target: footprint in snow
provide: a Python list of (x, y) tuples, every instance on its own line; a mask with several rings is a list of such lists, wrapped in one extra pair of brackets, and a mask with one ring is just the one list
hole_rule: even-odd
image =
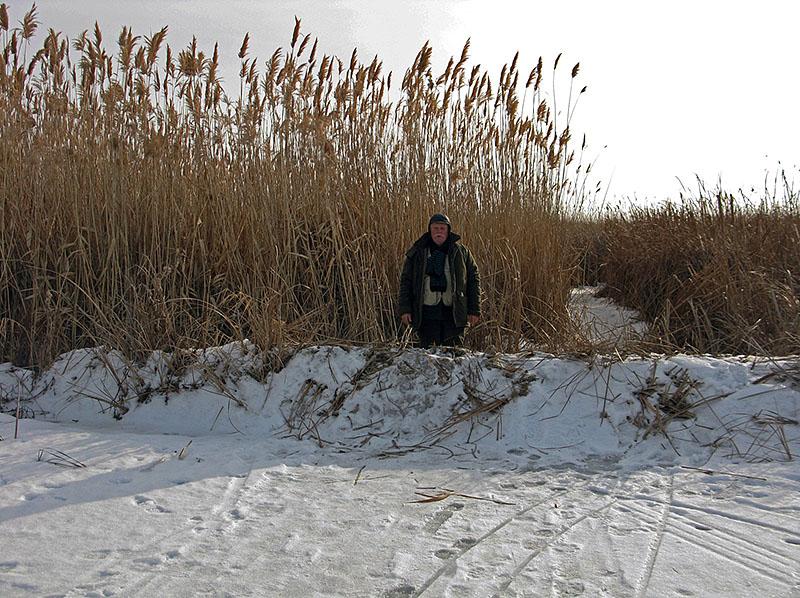
[(245, 519), (246, 518), (244, 514), (238, 509), (232, 509), (228, 514), (231, 519), (235, 521), (240, 521)]
[(538, 480), (530, 480), (523, 482), (526, 487), (536, 487), (545, 485), (547, 483), (546, 480), (540, 479), (536, 479)]
[(162, 559), (157, 557), (143, 557), (132, 560), (135, 564), (151, 566), (156, 566), (162, 564)]
[(86, 554), (83, 558), (91, 560), (101, 560), (106, 558), (110, 556), (113, 551), (108, 549), (102, 549), (98, 550), (92, 551)]
[(119, 572), (110, 570), (102, 570), (98, 572), (98, 576), (101, 577), (112, 577), (119, 574)]
[(463, 509), (465, 505), (462, 503), (455, 502), (437, 511), (424, 526), (424, 528), (428, 533), (435, 534), (442, 526), (446, 522), (451, 518), (454, 512)]
[(416, 592), (416, 588), (413, 586), (405, 584), (392, 589), (388, 590), (385, 595), (386, 598), (403, 598), (407, 596), (413, 596)]
[(709, 527), (701, 524), (697, 524), (694, 526), (697, 530), (702, 531), (711, 531), (712, 528)]
[(462, 550), (470, 548), (476, 545), (478, 541), (474, 538), (468, 537), (459, 539), (454, 542), (453, 546), (458, 549)]
[(580, 550), (580, 546), (576, 544), (569, 543), (561, 545), (557, 545), (553, 547), (554, 551), (563, 554), (569, 554), (574, 553)]
[(143, 495), (135, 495), (134, 500), (135, 504), (144, 508), (149, 512), (156, 513), (170, 513), (170, 510), (156, 503), (153, 499)]
[(571, 596), (575, 596), (583, 594), (585, 591), (585, 586), (580, 580), (555, 580), (554, 584), (559, 594)]

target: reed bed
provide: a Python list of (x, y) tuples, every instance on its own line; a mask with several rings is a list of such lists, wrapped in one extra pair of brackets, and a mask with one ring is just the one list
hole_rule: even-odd
[[(523, 74), (516, 55), (497, 78), (469, 62), (469, 41), (440, 74), (431, 67), (432, 49), (426, 44), (402, 76), (385, 72), (379, 59), (362, 64), (356, 50), (347, 60), (318, 53), (318, 43), (295, 22), (290, 44), (263, 61), (249, 55), (249, 34), (238, 50), (241, 68), (237, 89), (223, 88), (219, 72), (219, 47), (204, 51), (194, 42), (177, 52), (167, 44), (167, 28), (144, 38), (125, 28), (110, 44), (98, 27), (70, 41), (51, 28), (37, 50), (32, 45), (39, 27), (34, 7), (14, 26), (6, 4), (1, 6), (0, 22), (0, 359), (23, 365), (45, 365), (62, 351), (100, 344), (120, 349), (133, 358), (152, 351), (208, 346), (247, 337), (265, 349), (285, 344), (342, 341), (370, 344), (399, 337), (395, 300), (403, 253), (424, 229), (431, 212), (446, 211), (476, 257), (482, 272), (485, 320), (467, 339), (474, 348), (516, 349), (523, 337), (554, 348), (565, 341), (567, 303), (576, 253), (564, 240), (566, 216), (585, 183), (586, 165), (581, 164), (582, 147), (574, 147), (569, 125), (578, 95), (578, 66), (549, 73), (541, 61)], [(566, 107), (556, 113), (541, 81), (550, 76), (570, 87)]]
[(718, 189), (709, 192), (700, 182), (697, 193), (681, 197), (679, 202), (609, 213), (586, 226), (592, 231), (581, 238), (587, 256), (583, 261), (588, 276), (595, 276), (606, 284), (604, 294), (623, 304), (636, 309), (651, 323), (651, 347), (661, 350), (671, 348), (703, 353), (782, 355), (800, 353), (800, 198), (783, 173), (778, 184), (756, 201)]

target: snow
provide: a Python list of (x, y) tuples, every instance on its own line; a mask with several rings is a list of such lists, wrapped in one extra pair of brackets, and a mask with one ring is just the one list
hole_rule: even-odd
[[(800, 391), (797, 359), (673, 355), (626, 359), (597, 356), (581, 360), (534, 352), (496, 355), (383, 347), (307, 347), (289, 356), (263, 352), (246, 341), (203, 351), (152, 355), (134, 363), (105, 348), (69, 352), (39, 375), (4, 364), (0, 373), (0, 596), (101, 596), (538, 596), (542, 595), (641, 596), (800, 595), (800, 433)], [(23, 415), (17, 440), (13, 414), (19, 396)]]
[(573, 288), (568, 308), (579, 333), (590, 342), (598, 343), (602, 342), (614, 345), (623, 345), (627, 342), (641, 339), (647, 333), (647, 324), (640, 319), (637, 311), (620, 307), (608, 298), (600, 298), (596, 296), (603, 286), (583, 286)]

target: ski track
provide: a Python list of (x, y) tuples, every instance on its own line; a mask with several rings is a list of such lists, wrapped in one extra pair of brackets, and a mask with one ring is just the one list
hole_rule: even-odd
[[(790, 555), (752, 540), (746, 532), (710, 527), (702, 521), (693, 518), (683, 511), (706, 513), (714, 517), (720, 517), (738, 524), (783, 532), (789, 531), (779, 526), (768, 525), (746, 518), (738, 518), (728, 513), (675, 500), (675, 492), (697, 482), (693, 481), (675, 484), (675, 473), (669, 473), (667, 487), (663, 489), (667, 499), (639, 495), (642, 489), (654, 486), (654, 479), (647, 479), (639, 491), (623, 495), (614, 495), (613, 499), (554, 530), (546, 542), (529, 553), (524, 560), (515, 567), (492, 596), (503, 596), (535, 559), (582, 523), (610, 510), (623, 500), (641, 518), (656, 526), (642, 570), (633, 593), (638, 598), (648, 595), (651, 581), (665, 537), (671, 535), (710, 553), (791, 588), (796, 587), (797, 581), (792, 577), (795, 572), (797, 559)], [(597, 479), (591, 479), (576, 487), (539, 500), (502, 521), (484, 534), (473, 544), (461, 550), (435, 571), (412, 596), (419, 597), (426, 593), (446, 573), (455, 571), (457, 560), (533, 509), (554, 499), (571, 496), (597, 483)], [(646, 507), (647, 503), (661, 505), (661, 510), (658, 515)], [(601, 493), (614, 494), (614, 489), (604, 489)], [(706, 541), (698, 532), (708, 533)], [(623, 483), (618, 481), (615, 488), (619, 488)], [(586, 501), (577, 506), (587, 506)], [(794, 543), (786, 539), (786, 545)], [(774, 572), (776, 564), (780, 570)]]
[(696, 531), (700, 531), (708, 533), (713, 536), (721, 536), (723, 540), (730, 539), (732, 544), (741, 543), (748, 550), (760, 556), (777, 561), (785, 567), (789, 574), (797, 565), (797, 559), (791, 556), (779, 551), (772, 547), (754, 541), (751, 536), (726, 528), (709, 527), (706, 523), (697, 519), (693, 518), (677, 509), (673, 509), (672, 513), (673, 519), (684, 519), (689, 523), (685, 525), (692, 527)]
[(426, 580), (416, 593), (413, 594), (414, 598), (418, 598), (424, 594), (439, 578), (443, 573), (454, 569), (458, 560), (468, 552), (492, 536), (515, 520), (539, 506), (552, 500), (583, 489), (593, 483), (594, 479), (585, 482), (578, 487), (562, 491), (556, 494), (552, 494), (538, 500), (511, 516), (502, 521), (478, 538), (474, 544), (462, 548), (458, 553), (451, 557), (441, 566), (435, 571), (433, 575)]
[[(548, 496), (538, 500), (504, 520), (485, 533), (473, 544), (462, 549), (439, 568), (421, 587), (413, 596), (417, 598), (425, 593), (445, 572), (455, 572), (456, 562), (468, 552), (477, 547), (516, 520), (520, 520), (525, 515), (537, 507), (568, 495), (570, 496), (592, 486), (597, 487), (599, 481), (593, 477), (579, 485)], [(614, 499), (600, 508), (593, 510), (553, 531), (553, 535), (531, 554), (524, 564), (513, 571), (510, 579), (501, 591), (505, 591), (513, 580), (527, 565), (536, 556), (554, 544), (565, 534), (584, 520), (596, 513), (606, 509), (613, 505), (618, 499)], [(615, 477), (615, 483), (612, 489), (602, 488), (600, 492), (592, 492), (591, 497), (596, 497), (600, 495), (612, 494), (613, 490), (623, 485), (624, 480)], [(576, 507), (582, 507), (586, 503), (579, 503)]]
[(764, 521), (722, 511), (718, 509), (689, 504), (682, 501), (675, 501), (674, 505), (676, 509), (680, 508), (692, 511), (697, 511), (720, 517), (759, 528), (767, 528), (774, 531), (790, 535), (800, 540), (800, 532), (797, 528), (791, 529)]
[[(782, 584), (792, 587), (796, 582), (791, 576), (797, 565), (797, 561), (789, 556), (779, 553), (720, 529), (714, 529), (702, 524), (698, 527), (693, 520), (688, 523), (675, 521), (680, 515), (673, 511), (668, 525), (663, 526), (662, 535), (671, 535), (708, 552)], [(627, 507), (632, 507), (644, 520), (653, 521), (652, 514), (647, 508), (636, 504), (628, 503)], [(712, 544), (703, 541), (697, 531), (705, 532), (716, 541)], [(787, 569), (777, 575), (773, 572), (776, 561)], [(739, 555), (743, 550), (750, 554), (751, 558), (744, 558)], [(663, 516), (659, 522), (667, 523)], [(644, 587), (642, 593), (636, 596), (644, 595)]]
[[(675, 512), (682, 510), (704, 513), (710, 515), (720, 517), (736, 523), (740, 523), (752, 526), (761, 529), (767, 528), (773, 531), (792, 536), (800, 543), (800, 532), (796, 529), (792, 529), (769, 522), (719, 510), (712, 507), (706, 507), (698, 505), (694, 505), (680, 500), (674, 500), (672, 507)], [(622, 500), (631, 501), (638, 501), (651, 502), (664, 505), (664, 501), (649, 496), (635, 495), (636, 496), (626, 497)], [(761, 509), (773, 515), (782, 515), (782, 513), (762, 507)]]
[(674, 475), (670, 475), (667, 493), (667, 500), (663, 507), (661, 515), (659, 519), (657, 528), (650, 543), (647, 556), (642, 574), (637, 583), (635, 595), (638, 598), (643, 598), (648, 588), (663, 539), (666, 525), (669, 517), (673, 502), (674, 488)]
[[(504, 594), (524, 571), (525, 571), (533, 560), (539, 556), (546, 550), (556, 544), (559, 539), (578, 526), (579, 524), (611, 509), (625, 497), (620, 495), (615, 495), (612, 499), (603, 505), (588, 512), (559, 529), (555, 533), (550, 539), (541, 546), (531, 552), (512, 572), (507, 580), (501, 584), (497, 592), (493, 593), (493, 598), (498, 598)], [(653, 479), (648, 479), (639, 489), (653, 485)], [(673, 490), (671, 473), (668, 491), (671, 494)], [(657, 533), (659, 537), (664, 536), (660, 529)], [(550, 588), (554, 594), (558, 593), (554, 587)], [(619, 488), (622, 484), (618, 483), (615, 488)], [(655, 557), (653, 557), (653, 565), (655, 561)], [(659, 475), (659, 479), (664, 476)]]
[(592, 510), (558, 529), (555, 534), (538, 548), (530, 553), (511, 573), (509, 577), (505, 582), (501, 584), (499, 590), (492, 597), (497, 598), (507, 591), (510, 586), (535, 558), (558, 541), (563, 536), (584, 521), (610, 508), (618, 502), (619, 498), (614, 498), (602, 506)]

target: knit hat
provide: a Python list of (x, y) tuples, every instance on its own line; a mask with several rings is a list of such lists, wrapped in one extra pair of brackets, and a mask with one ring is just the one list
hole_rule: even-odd
[(451, 228), (451, 223), (449, 219), (446, 215), (439, 213), (435, 213), (430, 219), (428, 226), (428, 230), (430, 231), (430, 226), (435, 223), (442, 223), (448, 225), (448, 232)]

